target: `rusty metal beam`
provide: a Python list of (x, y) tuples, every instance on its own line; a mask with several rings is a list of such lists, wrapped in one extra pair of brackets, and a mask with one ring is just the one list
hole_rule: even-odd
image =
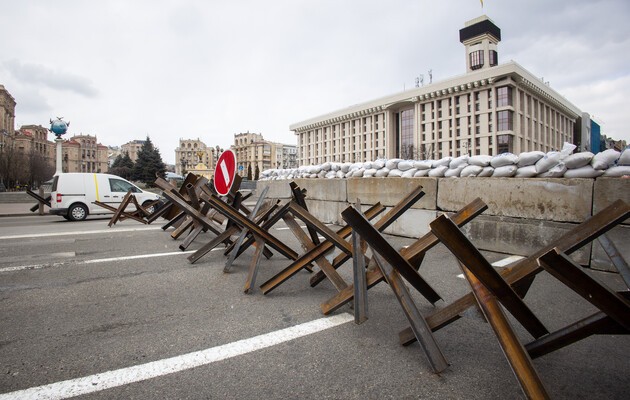
[[(422, 260), (427, 251), (434, 247), (439, 241), (432, 232), (429, 232), (405, 249), (401, 249), (400, 254), (406, 258), (413, 267), (417, 270), (420, 266)], [(458, 226), (462, 226), (470, 221), (487, 209), (487, 206), (481, 199), (477, 198), (453, 215), (452, 219)], [(353, 288), (351, 284), (350, 287), (341, 291), (327, 301), (321, 304), (321, 310), (326, 315), (336, 310), (353, 299)], [(367, 274), (367, 287), (368, 289), (383, 281), (383, 277), (378, 268), (370, 268)], [(412, 337), (413, 332), (409, 331)]]
[(606, 234), (602, 234), (602, 235), (598, 237), (598, 241), (624, 281), (627, 287), (630, 288), (630, 268), (620, 252)]
[(374, 253), (373, 258), (374, 259), (400, 304), (407, 319), (411, 326), (416, 337), (428, 358), (432, 368), (435, 373), (439, 373), (445, 370), (449, 365), (446, 359), (441, 351), (424, 318), (417, 308), (407, 288), (397, 270), (392, 267), (392, 265), (385, 260), (376, 249), (372, 248)]
[(506, 358), (520, 385), (527, 398), (532, 399), (546, 399), (550, 398), (539, 376), (534, 367), (531, 359), (523, 346), (519, 341), (502, 309), (497, 300), (493, 295), (464, 264), (460, 264), (466, 278), (470, 284), (474, 295), (484, 315), (493, 329)]
[[(539, 273), (542, 269), (537, 262), (537, 258), (555, 247), (566, 254), (570, 254), (609, 230), (626, 219), (630, 216), (630, 206), (622, 200), (618, 200), (574, 228), (547, 246), (536, 252), (532, 255), (518, 262), (513, 266), (502, 269), (500, 274), (511, 286), (523, 279)], [(427, 321), (435, 327), (443, 327), (460, 318), (464, 311), (475, 304), (474, 296), (470, 292), (447, 306), (433, 313), (427, 317)], [(403, 331), (400, 336), (409, 337), (408, 333)]]
[(485, 286), (528, 331), (533, 337), (538, 338), (549, 333), (542, 323), (485, 258), (480, 252), (451, 220), (443, 214), (430, 224), (431, 230), (436, 236), (467, 269)]
[[(302, 255), (296, 260), (283, 270), (261, 285), (261, 288), (264, 294), (267, 294), (276, 288), (281, 284), (293, 276), (302, 269), (306, 267), (317, 259), (322, 257), (334, 248), (334, 243), (327, 241), (325, 241), (314, 247), (309, 251)], [(370, 219), (373, 218), (384, 210), (384, 208), (379, 202), (365, 212), (366, 217)], [(348, 226), (344, 226), (336, 232), (337, 235), (344, 238), (350, 235), (352, 229)]]
[(352, 255), (352, 247), (347, 241), (325, 225), (306, 210), (293, 201), (290, 202), (289, 211), (294, 215), (301, 220), (308, 226), (320, 233), (327, 240), (333, 243), (338, 248), (348, 254)]
[(369, 223), (359, 212), (352, 207), (349, 207), (342, 212), (342, 218), (351, 226), (354, 231), (358, 232), (373, 250), (379, 254), (391, 265), (417, 290), (429, 301), (433, 304), (442, 298), (439, 295), (418, 273), (408, 262), (405, 258), (400, 255), (385, 239), (376, 228)]
[(556, 249), (552, 249), (539, 258), (539, 264), (549, 273), (587, 301), (609, 316), (626, 329), (630, 330), (630, 302), (607, 287), (598, 282), (585, 272), (567, 256)]
[[(368, 318), (368, 310), (367, 293), (365, 252), (366, 250), (365, 242), (363, 241), (358, 233), (353, 231), (352, 233), (353, 259), (353, 269), (354, 305), (354, 316), (356, 325), (365, 322)], [(361, 203), (358, 198), (355, 206), (357, 210), (361, 210)]]

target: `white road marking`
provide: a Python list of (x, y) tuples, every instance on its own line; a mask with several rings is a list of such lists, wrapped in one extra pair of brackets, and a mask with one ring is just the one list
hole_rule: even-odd
[[(491, 264), (494, 267), (503, 267), (512, 263), (520, 260), (524, 258), (524, 257), (516, 255), (513, 255), (497, 261)], [(464, 279), (466, 279), (465, 278), (463, 274), (459, 274), (458, 276), (457, 274), (457, 278)]]
[[(11, 272), (25, 270), (32, 270), (45, 268), (62, 266), (68, 264), (90, 264), (108, 262), (121, 261), (138, 259), (170, 256), (195, 253), (194, 249), (193, 251), (184, 251), (164, 253), (157, 253), (138, 255), (109, 258), (88, 260), (78, 261), (60, 262), (29, 265), (0, 268), (0, 273), (5, 272)], [(223, 248), (215, 248), (210, 251), (215, 251), (224, 250)]]
[(135, 232), (135, 231), (154, 230), (161, 229), (161, 227), (153, 226), (154, 227), (136, 228), (129, 228), (111, 229), (99, 230), (72, 232), (58, 232), (50, 233), (32, 234), (16, 235), (4, 236), (0, 236), (0, 240), (21, 239), (32, 238), (49, 237), (64, 236), (77, 235), (77, 236), (89, 234), (112, 233)]
[(352, 314), (345, 313), (322, 318), (295, 326), (203, 350), (148, 363), (74, 379), (68, 380), (8, 393), (0, 394), (0, 400), (18, 399), (63, 399), (96, 392), (187, 370), (263, 349), (335, 327), (354, 320)]
[(222, 160), (220, 164), (220, 167), (222, 171), (223, 176), (225, 183), (226, 186), (228, 186), (231, 178), (229, 173), (228, 170), (225, 160)]

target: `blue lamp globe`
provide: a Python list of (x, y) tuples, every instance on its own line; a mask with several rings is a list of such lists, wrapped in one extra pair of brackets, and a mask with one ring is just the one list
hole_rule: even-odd
[(50, 131), (54, 133), (58, 138), (65, 134), (68, 130), (69, 122), (67, 123), (60, 118), (57, 118), (57, 119), (53, 121), (53, 120), (50, 121), (51, 125)]

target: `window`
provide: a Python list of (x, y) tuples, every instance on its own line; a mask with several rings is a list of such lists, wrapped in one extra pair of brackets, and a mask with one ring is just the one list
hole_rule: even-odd
[(512, 150), (512, 135), (498, 135), (497, 138), (497, 150), (498, 154), (504, 153), (513, 151)]
[(402, 153), (408, 149), (413, 148), (413, 139), (414, 117), (414, 110), (412, 109), (401, 111), (400, 116), (401, 121), (400, 136), (400, 149)]
[(139, 189), (128, 182), (119, 179), (111, 178), (109, 180), (110, 188), (111, 192), (122, 192), (126, 193), (130, 190), (135, 193), (139, 192)]
[(490, 66), (494, 66), (498, 65), (498, 54), (496, 50), (491, 50), (489, 51), (489, 55), (490, 61), (489, 59)]
[(505, 86), (497, 88), (497, 107), (509, 106), (513, 106), (512, 95), (512, 88), (508, 86)]
[(504, 131), (513, 130), (513, 115), (512, 111), (506, 110), (502, 111), (497, 111), (497, 131)]
[(470, 62), (470, 68), (473, 70), (479, 69), (483, 67), (484, 63), (484, 59), (483, 50), (476, 50), (478, 51), (474, 51), (469, 54)]

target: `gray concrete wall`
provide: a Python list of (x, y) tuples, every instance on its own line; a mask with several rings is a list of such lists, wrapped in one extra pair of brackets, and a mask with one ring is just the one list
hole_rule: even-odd
[[(359, 198), (364, 205), (371, 205), (379, 202), (388, 207), (394, 206), (403, 196), (422, 184), (425, 195), (400, 219), (385, 232), (410, 237), (418, 237), (429, 231), (429, 223), (441, 212), (455, 212), (479, 196), (488, 206), (488, 210), (465, 227), (464, 231), (479, 248), (490, 251), (527, 256), (570, 230), (578, 224), (619, 198), (630, 204), (630, 179), (611, 178), (583, 179), (482, 178), (354, 178), (350, 179), (300, 179), (295, 182), (307, 191), (307, 204), (311, 213), (326, 223), (344, 224), (340, 212)], [(612, 265), (598, 243), (586, 245), (573, 256), (576, 261), (586, 265), (592, 259), (592, 266), (600, 269), (614, 271)], [(630, 232), (630, 218), (610, 232), (609, 236), (623, 255), (630, 261), (630, 247), (627, 239)], [(289, 181), (262, 181), (258, 183), (258, 192), (266, 185), (272, 188), (268, 197), (290, 198)]]

